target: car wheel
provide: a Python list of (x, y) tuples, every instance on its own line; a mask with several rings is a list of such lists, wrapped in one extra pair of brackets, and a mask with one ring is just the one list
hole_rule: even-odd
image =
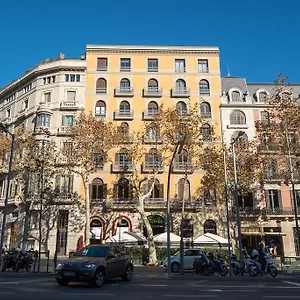
[(69, 282), (70, 281), (59, 279), (55, 280), (57, 281), (57, 285), (58, 284), (61, 286), (67, 286)]
[(175, 273), (179, 273), (180, 269), (180, 264), (177, 262), (173, 262), (171, 265), (171, 272)]
[(95, 273), (94, 277), (93, 282), (92, 281), (93, 286), (97, 287), (101, 287), (103, 285), (104, 281), (104, 273), (103, 269), (98, 269)]
[(122, 277), (123, 280), (126, 281), (130, 281), (132, 279), (132, 275), (133, 269), (132, 271), (132, 266), (128, 265), (126, 269), (125, 273)]

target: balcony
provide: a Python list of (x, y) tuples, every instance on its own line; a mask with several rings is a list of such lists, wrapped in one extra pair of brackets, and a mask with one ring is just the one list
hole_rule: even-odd
[(284, 180), (286, 176), (284, 174), (274, 173), (267, 173), (263, 175), (263, 179), (266, 181), (282, 181)]
[(114, 119), (117, 120), (133, 120), (134, 116), (133, 110), (129, 110), (129, 109), (127, 110), (118, 110), (114, 112)]
[(37, 112), (39, 113), (46, 112), (44, 113), (49, 113), (53, 112), (51, 110), (51, 103), (49, 102), (42, 102), (40, 103), (39, 104), (39, 108), (38, 106)]
[(162, 89), (159, 87), (147, 87), (143, 89), (143, 96), (146, 97), (161, 97), (162, 95)]
[(128, 143), (132, 143), (134, 139), (134, 134), (132, 133), (126, 132), (128, 133), (124, 132), (123, 134), (123, 132), (119, 134), (119, 136), (121, 140), (121, 142), (125, 144)]
[(199, 93), (200, 97), (201, 96), (205, 95), (203, 96), (209, 96), (210, 94), (210, 89), (201, 89)]
[[(263, 208), (245, 207), (241, 207), (240, 209), (240, 213), (241, 217), (251, 217), (256, 216), (254, 217), (261, 216), (294, 216), (295, 212), (294, 208), (291, 207), (287, 208), (278, 208), (280, 207), (269, 208), (265, 207)], [(231, 216), (235, 216), (236, 212), (236, 208), (234, 207), (233, 207), (230, 212)], [(300, 208), (298, 208), (298, 215), (300, 212)]]
[(7, 125), (12, 123), (12, 117), (7, 117), (1, 122), (5, 125)]
[(108, 209), (118, 209), (123, 210), (121, 209), (130, 210), (135, 210), (138, 203), (139, 202), (135, 199), (121, 199), (117, 198), (119, 199), (107, 200), (104, 203), (103, 201), (103, 206), (104, 206)]
[(97, 112), (95, 113), (95, 117), (104, 118), (106, 117), (106, 111), (102, 111), (104, 112)]
[(153, 162), (149, 161), (151, 162), (146, 162), (142, 164), (142, 172), (145, 173), (153, 173), (154, 171), (163, 172), (164, 172), (164, 166), (159, 162)]
[(146, 134), (145, 136), (144, 134), (144, 143), (150, 143), (148, 144), (158, 143), (162, 143), (163, 141), (161, 136), (158, 136)]
[[(17, 197), (9, 197), (8, 200), (8, 205), (13, 205), (17, 206), (19, 205), (21, 201), (20, 202), (19, 197), (15, 196)], [(0, 198), (0, 207), (4, 207), (5, 198), (3, 197), (4, 198)]]
[(56, 165), (67, 165), (68, 163), (68, 158), (65, 156), (61, 156), (57, 157), (56, 161)]
[(128, 88), (122, 87), (118, 88), (115, 88), (114, 93), (115, 96), (128, 97), (133, 97), (134, 95), (134, 89), (129, 87)]
[(131, 163), (126, 163), (118, 162), (111, 165), (111, 172), (116, 173), (129, 173), (134, 171), (135, 167), (135, 165)]
[(19, 118), (26, 117), (28, 112), (28, 108), (24, 108), (20, 110), (18, 114), (18, 116)]
[(272, 144), (263, 144), (260, 146), (261, 150), (261, 151), (270, 152), (275, 152), (279, 150), (279, 149), (278, 145)]
[(204, 118), (210, 119), (212, 116), (211, 112), (201, 112), (200, 115), (203, 119)]
[(96, 88), (96, 93), (99, 94), (106, 94), (107, 92), (107, 88), (106, 87), (104, 88)]
[(57, 134), (60, 135), (70, 135), (72, 131), (72, 126), (63, 126), (59, 128), (58, 129)]
[(158, 72), (158, 66), (148, 66), (148, 72)]
[(173, 166), (173, 173), (186, 173), (184, 172), (190, 173), (194, 172), (194, 168), (195, 169), (193, 164), (188, 162), (175, 162)]
[(171, 97), (190, 97), (190, 88), (180, 89), (176, 88), (172, 88), (171, 91)]
[(149, 109), (143, 112), (143, 120), (153, 120), (157, 114), (158, 113), (158, 109)]
[(37, 135), (48, 135), (46, 136), (50, 135), (50, 128), (49, 126), (37, 125), (37, 126), (34, 131), (34, 134)]
[(60, 105), (60, 109), (67, 110), (77, 110), (79, 107), (78, 102), (74, 101), (70, 102), (71, 101), (67, 101), (65, 102), (61, 102)]
[(97, 66), (97, 71), (107, 71), (107, 66), (105, 65), (101, 66)]

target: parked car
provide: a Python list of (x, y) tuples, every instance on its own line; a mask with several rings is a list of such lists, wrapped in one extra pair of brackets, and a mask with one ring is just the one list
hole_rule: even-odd
[(86, 282), (90, 283), (96, 287), (101, 287), (103, 284), (105, 279), (109, 279), (115, 277), (120, 277), (125, 281), (131, 281), (133, 270), (133, 265), (129, 255), (125, 253), (122, 248), (104, 245), (91, 245), (84, 248), (67, 260), (61, 263), (56, 267), (55, 276), (56, 280), (59, 285), (66, 286), (70, 281), (81, 282)]
[[(188, 249), (184, 251), (184, 270), (193, 270), (194, 259), (196, 258), (200, 258), (203, 254), (203, 250), (201, 249)], [(171, 257), (171, 272), (178, 273), (180, 270), (180, 251), (178, 251), (178, 252), (174, 254), (175, 255)], [(164, 261), (163, 266), (166, 271), (167, 269), (168, 263), (167, 258)]]

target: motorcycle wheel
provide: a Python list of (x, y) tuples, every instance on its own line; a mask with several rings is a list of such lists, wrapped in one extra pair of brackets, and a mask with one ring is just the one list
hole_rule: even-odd
[(232, 267), (233, 274), (235, 275), (239, 275), (239, 271), (237, 267)]
[(7, 268), (6, 264), (4, 264), (1, 269), (1, 272), (5, 272), (6, 268)]
[(278, 275), (278, 271), (276, 267), (274, 266), (270, 266), (269, 268), (269, 272), (270, 276), (275, 277)]
[(16, 264), (14, 271), (17, 273), (17, 271), (18, 273), (20, 268), (19, 264)]
[(221, 276), (226, 276), (228, 273), (228, 268), (225, 266), (221, 266), (221, 269), (219, 273)]
[(211, 270), (210, 266), (203, 266), (203, 275), (206, 276), (210, 276), (211, 274)]
[(250, 276), (255, 277), (258, 275), (258, 271), (257, 267), (250, 266), (248, 272)]

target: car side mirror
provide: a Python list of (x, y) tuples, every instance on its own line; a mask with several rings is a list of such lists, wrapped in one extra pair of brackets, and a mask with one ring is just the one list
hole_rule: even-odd
[(109, 253), (107, 257), (107, 259), (111, 259), (116, 257), (115, 254), (111, 253)]

